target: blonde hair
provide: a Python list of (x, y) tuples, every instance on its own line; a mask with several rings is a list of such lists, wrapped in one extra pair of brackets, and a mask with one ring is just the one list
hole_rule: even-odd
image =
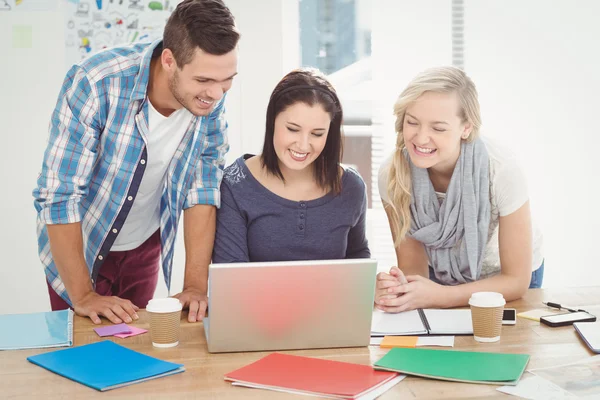
[(416, 76), (400, 95), (394, 106), (394, 113), (396, 117), (395, 128), (397, 135), (396, 149), (389, 171), (387, 189), (389, 201), (385, 206), (391, 213), (390, 221), (394, 235), (394, 244), (397, 248), (410, 229), (411, 223), (411, 216), (410, 209), (412, 189), (411, 175), (405, 148), (403, 129), (405, 115), (407, 108), (426, 92), (457, 93), (460, 107), (459, 114), (463, 121), (471, 124), (472, 129), (468, 137), (464, 140), (471, 141), (479, 136), (479, 129), (481, 125), (480, 110), (476, 88), (471, 79), (460, 69), (448, 66), (428, 69)]

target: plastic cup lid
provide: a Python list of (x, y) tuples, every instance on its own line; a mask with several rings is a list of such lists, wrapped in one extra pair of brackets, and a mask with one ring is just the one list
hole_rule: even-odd
[(506, 302), (501, 293), (493, 292), (477, 292), (472, 294), (471, 298), (469, 300), (469, 305), (477, 307), (494, 307), (505, 306)]
[(147, 312), (162, 313), (166, 313), (178, 311), (182, 310), (182, 305), (178, 299), (174, 298), (154, 298), (156, 299), (151, 299), (146, 307)]

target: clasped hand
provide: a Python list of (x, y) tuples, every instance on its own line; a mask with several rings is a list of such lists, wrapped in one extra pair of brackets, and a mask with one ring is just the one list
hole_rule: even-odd
[(391, 313), (396, 313), (421, 308), (438, 308), (443, 307), (444, 298), (447, 288), (419, 275), (411, 275), (405, 276), (401, 270), (397, 267), (392, 267), (389, 273), (382, 272), (377, 275), (376, 286), (375, 305), (377, 309)]

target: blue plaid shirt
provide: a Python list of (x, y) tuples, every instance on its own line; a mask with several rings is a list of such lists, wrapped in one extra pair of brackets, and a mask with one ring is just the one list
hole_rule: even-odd
[[(36, 188), (33, 192), (35, 207), (38, 213), (37, 228), (39, 255), (49, 283), (64, 300), (71, 304), (51, 254), (46, 225), (81, 222), (86, 263), (94, 286), (100, 268), (126, 219), (136, 196), (146, 165), (146, 138), (149, 132), (147, 89), (153, 51), (161, 44), (160, 40), (150, 44), (138, 44), (105, 50), (73, 66), (67, 74), (51, 119), (49, 140)], [(222, 178), (225, 154), (229, 148), (226, 137), (227, 125), (224, 116), (224, 97), (208, 117), (194, 117), (168, 168), (160, 206), (161, 259), (166, 285), (170, 289), (173, 254), (178, 223), (182, 210), (200, 204), (220, 206), (219, 186)]]

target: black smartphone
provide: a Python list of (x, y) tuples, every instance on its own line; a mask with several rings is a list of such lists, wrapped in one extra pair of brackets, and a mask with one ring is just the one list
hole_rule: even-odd
[(503, 312), (502, 323), (504, 325), (515, 325), (516, 323), (516, 309), (512, 308), (505, 308)]
[(592, 322), (596, 321), (596, 317), (594, 315), (581, 311), (576, 312), (572, 312), (561, 314), (552, 315), (544, 316), (540, 317), (540, 322), (546, 325), (553, 327), (557, 327), (570, 325), (576, 322)]

